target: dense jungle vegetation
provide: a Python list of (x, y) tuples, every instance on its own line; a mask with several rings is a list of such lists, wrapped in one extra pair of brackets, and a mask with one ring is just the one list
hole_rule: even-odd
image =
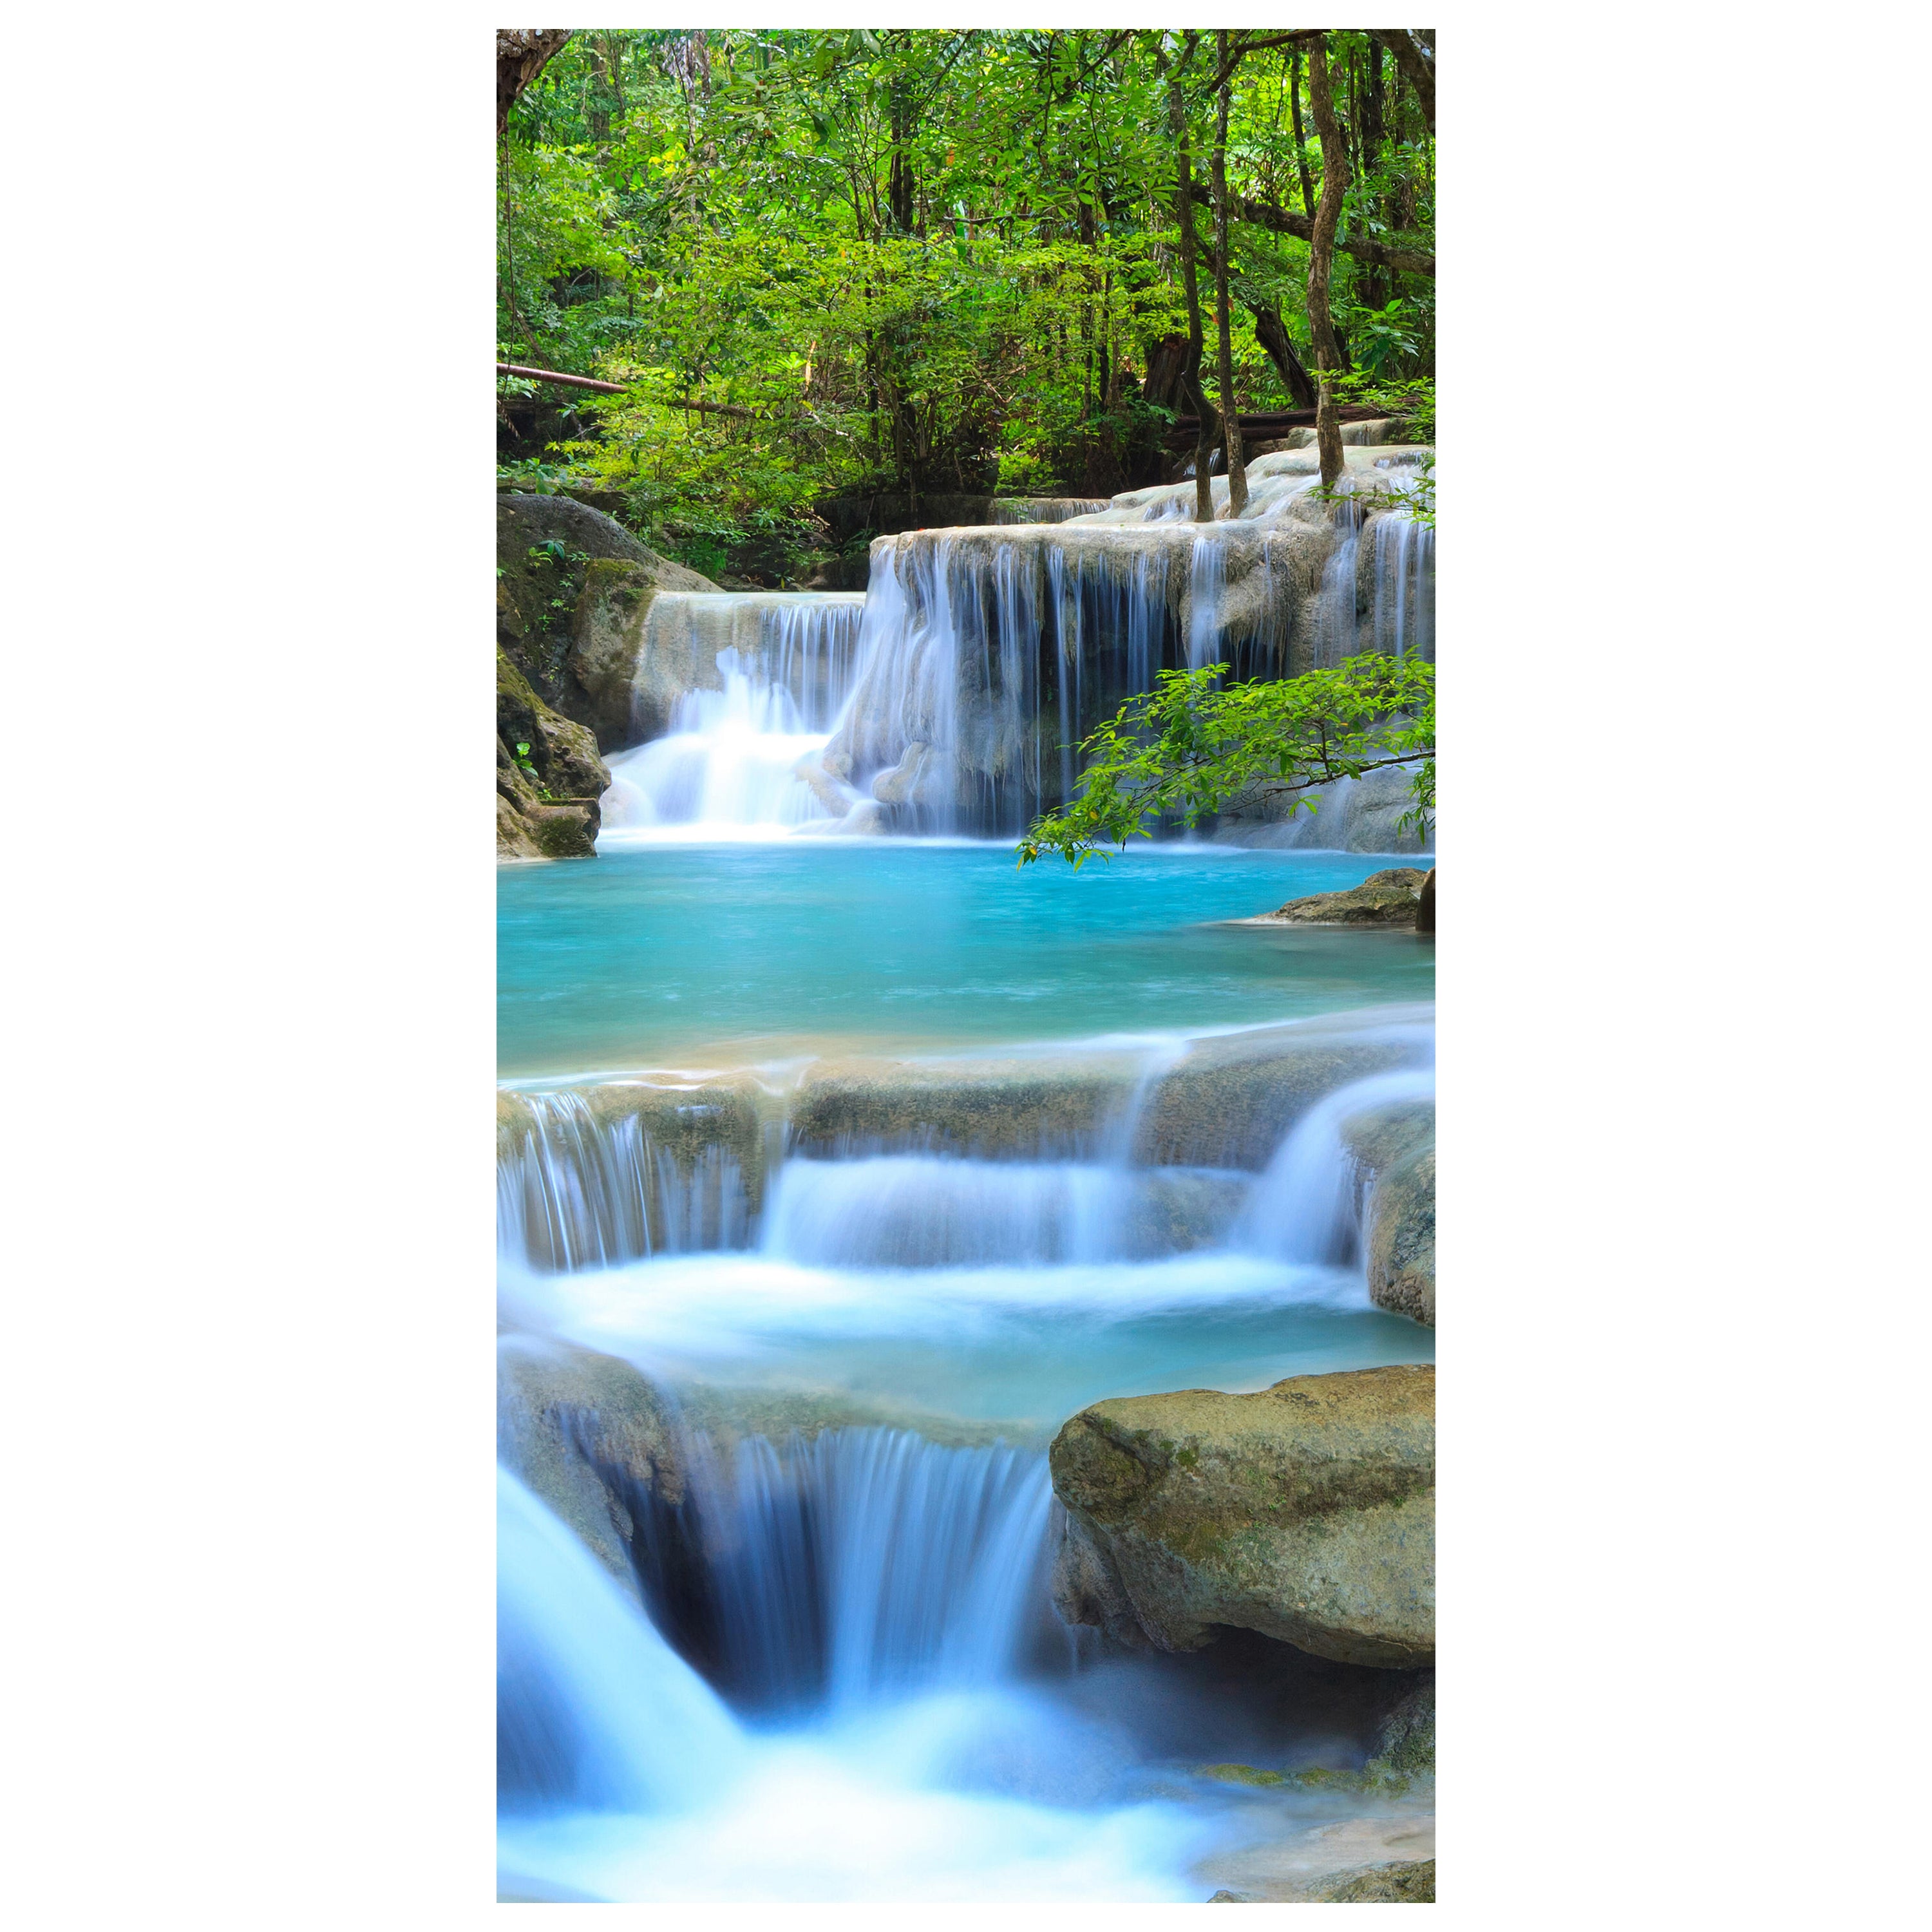
[[(895, 496), (916, 520), (922, 499), (945, 494), (1097, 496), (1168, 478), (1220, 434), (1238, 466), (1240, 413), (1362, 402), (1433, 425), (1434, 36), (1432, 32), (708, 30), (499, 34), (498, 362), (589, 376), (619, 386), (606, 394), (499, 376), (499, 460), (523, 487), (592, 491), (652, 544), (713, 577), (771, 584), (801, 580), (838, 548), (828, 501)], [(848, 548), (869, 533), (845, 519)]]

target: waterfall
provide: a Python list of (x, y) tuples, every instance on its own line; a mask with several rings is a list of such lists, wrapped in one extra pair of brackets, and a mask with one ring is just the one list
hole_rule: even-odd
[(993, 525), (1056, 524), (1106, 511), (1112, 500), (1069, 497), (994, 500), (990, 520)]
[(1356, 580), (1362, 513), (1358, 505), (1345, 498), (1333, 504), (1335, 524), (1343, 532), (1324, 567), (1311, 646), (1310, 668), (1333, 668), (1356, 652), (1358, 648)]
[(855, 594), (659, 592), (648, 611), (638, 669), (640, 683), (659, 660), (716, 668), (720, 687), (689, 688), (678, 699), (668, 734), (609, 760), (612, 782), (602, 799), (604, 829), (622, 836), (664, 827), (703, 827), (710, 832), (779, 832), (830, 823), (841, 814), (798, 768), (820, 751), (851, 691), (866, 599)]
[(1219, 661), (1219, 610), (1226, 584), (1226, 547), (1225, 540), (1205, 535), (1196, 538), (1192, 544), (1189, 576), (1189, 618), (1186, 662), (1191, 670)]
[(990, 1162), (928, 1155), (897, 1155), (841, 1160), (790, 1160), (780, 1169), (760, 1245), (765, 1254), (802, 1264), (858, 1268), (1034, 1266), (1144, 1258), (1215, 1239), (1232, 1216), (1236, 1178), (1216, 1169), (1136, 1168), (1092, 1163)]
[(652, 1256), (746, 1246), (749, 1232), (745, 1178), (736, 1156), (725, 1147), (706, 1146), (687, 1168), (669, 1150), (655, 1145), (641, 1118), (632, 1113), (610, 1121), (600, 1119), (580, 1093), (566, 1089), (524, 1096), (534, 1124), (520, 1145), (500, 1158), (498, 1168), (499, 1250), (547, 1271), (602, 1267)]
[(900, 1429), (826, 1430), (809, 1441), (794, 1432), (778, 1445), (757, 1436), (741, 1442), (728, 1462), (700, 1443), (692, 1458), (717, 1610), (722, 1674), (747, 1706), (844, 1708), (944, 1688), (988, 1686), (1012, 1670), (1029, 1616), (1036, 1612), (1050, 1490), (1044, 1455), (1005, 1448), (946, 1448)]
[(898, 542), (876, 549), (860, 634), (859, 663), (852, 694), (832, 740), (859, 782), (886, 802), (903, 806), (919, 829), (950, 832), (957, 821), (954, 802), (959, 649), (952, 596), (954, 540), (944, 536), (922, 555)]
[(1373, 525), (1376, 594), (1375, 628), (1376, 648), (1396, 657), (1413, 656), (1433, 662), (1435, 656), (1435, 527), (1419, 524), (1401, 509), (1376, 518)]
[[(1076, 778), (1073, 748), (1085, 731), (1128, 697), (1149, 689), (1168, 649), (1169, 573), (1178, 551), (1119, 543), (1006, 542), (964, 532), (923, 541), (886, 540), (876, 549), (853, 696), (826, 754), (856, 788), (900, 812), (902, 827), (932, 833), (1007, 836), (1021, 830), (1040, 808), (1070, 794)], [(1209, 614), (1219, 590), (1210, 582), (1202, 602)]]
[(595, 1810), (657, 1810), (696, 1804), (711, 1797), (740, 1767), (743, 1741), (719, 1699), (628, 1601), (573, 1533), (518, 1480), (500, 1465), (497, 1472), (499, 1786), (510, 1808), (568, 1806)]
[(1432, 1097), (1436, 1087), (1433, 1067), (1408, 1067), (1373, 1076), (1337, 1090), (1312, 1106), (1289, 1131), (1263, 1174), (1254, 1183), (1237, 1232), (1245, 1245), (1288, 1261), (1318, 1265), (1354, 1266), (1359, 1264), (1360, 1228), (1354, 1159), (1342, 1132), (1346, 1124), (1372, 1109), (1396, 1102)]

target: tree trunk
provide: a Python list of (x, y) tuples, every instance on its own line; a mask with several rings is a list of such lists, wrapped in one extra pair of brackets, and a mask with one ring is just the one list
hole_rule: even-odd
[(1299, 408), (1312, 410), (1318, 406), (1316, 385), (1298, 356), (1277, 310), (1250, 304), (1258, 340)]
[[(1373, 266), (1431, 277), (1435, 275), (1436, 260), (1432, 251), (1377, 242), (1364, 236), (1338, 236), (1333, 243), (1335, 250)], [(1230, 194), (1229, 206), (1231, 217), (1312, 243), (1314, 224), (1301, 215), (1275, 206)], [(1206, 188), (1196, 188), (1195, 200), (1205, 207), (1212, 200)]]
[[(1229, 488), (1228, 515), (1237, 518), (1246, 507), (1247, 496), (1238, 398), (1234, 393), (1231, 339), (1226, 164), (1227, 126), (1231, 100), (1232, 81), (1224, 81), (1219, 91), (1211, 171), (1215, 218), (1215, 270), (1218, 344), (1217, 379), (1223, 425), (1223, 443)], [(1217, 55), (1222, 66), (1227, 64), (1227, 32), (1217, 30)]]
[(506, 132), (508, 115), (517, 101), (571, 37), (572, 30), (500, 30), (496, 31), (496, 129), (500, 140)]
[[(1358, 148), (1365, 183), (1371, 178), (1380, 158), (1386, 134), (1382, 46), (1372, 36), (1366, 44), (1366, 62), (1358, 118)], [(1378, 310), (1384, 307), (1394, 296), (1392, 283), (1378, 265), (1370, 265), (1370, 272), (1364, 278), (1366, 305)], [(1386, 225), (1387, 212), (1377, 196), (1364, 212), (1378, 225)]]
[[(1196, 193), (1192, 178), (1189, 133), (1178, 64), (1168, 80), (1168, 121), (1177, 149), (1177, 206), (1184, 287), (1189, 321), (1190, 361), (1184, 384), (1200, 420), (1196, 454), (1196, 521), (1214, 521), (1209, 463), (1216, 440), (1214, 414), (1199, 386), (1199, 372), (1205, 349), (1196, 271), (1196, 239), (1192, 210)], [(1197, 35), (1187, 34), (1187, 54), (1191, 55)]]
[(1432, 47), (1409, 29), (1372, 29), (1376, 38), (1388, 47), (1397, 66), (1418, 99), (1430, 135), (1435, 133), (1435, 58)]
[(912, 132), (913, 114), (904, 80), (894, 80), (890, 92), (890, 118), (891, 145), (888, 188), (888, 207), (892, 226), (898, 234), (911, 234), (916, 218), (914, 169), (907, 148)]
[(1342, 362), (1331, 317), (1330, 294), (1335, 236), (1348, 178), (1345, 146), (1336, 118), (1330, 91), (1324, 38), (1312, 43), (1309, 56), (1311, 104), (1322, 152), (1322, 182), (1312, 239), (1306, 304), (1318, 369), (1317, 436), (1322, 485), (1331, 488), (1342, 474), (1344, 458), (1331, 379)]
[(1300, 106), (1300, 93), (1303, 56), (1298, 46), (1292, 55), (1290, 72), (1290, 101), (1295, 155), (1306, 218), (1312, 223), (1315, 214), (1316, 202), (1308, 160), (1304, 127)]

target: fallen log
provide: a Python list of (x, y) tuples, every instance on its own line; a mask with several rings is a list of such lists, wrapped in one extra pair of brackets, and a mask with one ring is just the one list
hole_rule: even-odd
[[(1316, 427), (1317, 411), (1312, 409), (1263, 412), (1241, 412), (1239, 419), (1243, 438), (1265, 439), (1292, 428)], [(1174, 447), (1192, 446), (1198, 434), (1198, 418), (1180, 416), (1164, 432), (1163, 442)], [(1346, 422), (1386, 419), (1392, 413), (1385, 408), (1349, 404), (1337, 409), (1338, 420)]]
[[(588, 377), (526, 366), (498, 363), (496, 366), (496, 374), (608, 394), (620, 394), (628, 393), (625, 386)], [(758, 420), (758, 412), (744, 406), (714, 404), (696, 400), (678, 400), (663, 406), (748, 420)]]
[(530, 367), (500, 363), (496, 364), (496, 374), (608, 394), (624, 394), (624, 386), (598, 380)]

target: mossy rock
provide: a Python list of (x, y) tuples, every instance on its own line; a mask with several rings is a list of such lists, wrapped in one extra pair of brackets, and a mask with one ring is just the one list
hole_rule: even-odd
[(1238, 1763), (1224, 1763), (1199, 1766), (1196, 1774), (1222, 1783), (1258, 1787), (1279, 1786), (1289, 1781), (1283, 1774)]
[[(677, 1229), (683, 1238), (722, 1241), (728, 1229), (749, 1228), (761, 1210), (768, 1170), (781, 1129), (776, 1106), (750, 1077), (688, 1082), (661, 1076), (598, 1084), (574, 1089), (602, 1135), (630, 1125), (638, 1136), (639, 1165), (645, 1178), (644, 1217), (653, 1248), (664, 1248)], [(536, 1114), (528, 1098), (512, 1091), (500, 1091), (496, 1102), (499, 1162), (514, 1162), (523, 1154), (536, 1128)], [(547, 1246), (547, 1223), (538, 1216), (530, 1223), (532, 1263), (546, 1268), (556, 1263)], [(704, 1225), (696, 1232), (686, 1225), (695, 1198)]]
[[(614, 518), (568, 496), (508, 494), (497, 497), (497, 642), (540, 700), (561, 716), (593, 734), (592, 751), (611, 751), (632, 744), (626, 642), (641, 621), (640, 609), (659, 589), (715, 592), (717, 584), (646, 547)], [(621, 586), (632, 601), (610, 596)]]
[(1406, 1670), (1433, 1664), (1433, 1368), (1398, 1366), (1288, 1378), (1261, 1393), (1237, 1396), (1198, 1390), (1102, 1402), (1062, 1427), (1049, 1451), (1053, 1487), (1070, 1518), (1054, 1570), (1054, 1600), (1066, 1622), (1096, 1625), (1123, 1643), (1170, 1651), (1198, 1649), (1222, 1625), (1248, 1629), (1336, 1661)]
[(1366, 1273), (1371, 1298), (1378, 1306), (1434, 1327), (1436, 1292), (1435, 1219), (1435, 1108), (1433, 1100), (1418, 1100), (1384, 1108), (1348, 1124), (1346, 1131), (1366, 1189), (1363, 1208)]
[(583, 1540), (619, 1584), (634, 1597), (637, 1588), (628, 1550), (636, 1530), (626, 1496), (650, 1490), (673, 1505), (682, 1500), (686, 1486), (670, 1410), (656, 1388), (631, 1364), (614, 1357), (532, 1336), (511, 1334), (499, 1342), (498, 1456)]
[(1344, 1874), (1312, 1895), (1310, 1902), (1338, 1903), (1436, 1903), (1435, 1859), (1428, 1860), (1384, 1863)]
[(497, 662), (497, 736), (498, 852), (500, 858), (572, 858), (592, 856), (601, 817), (597, 800), (610, 780), (590, 730), (562, 716), (543, 700), (518, 664), (499, 646)]
[(1273, 916), (1288, 922), (1331, 925), (1369, 925), (1414, 927), (1423, 886), (1428, 875), (1425, 869), (1402, 866), (1374, 873), (1355, 889), (1309, 896), (1286, 902)]

